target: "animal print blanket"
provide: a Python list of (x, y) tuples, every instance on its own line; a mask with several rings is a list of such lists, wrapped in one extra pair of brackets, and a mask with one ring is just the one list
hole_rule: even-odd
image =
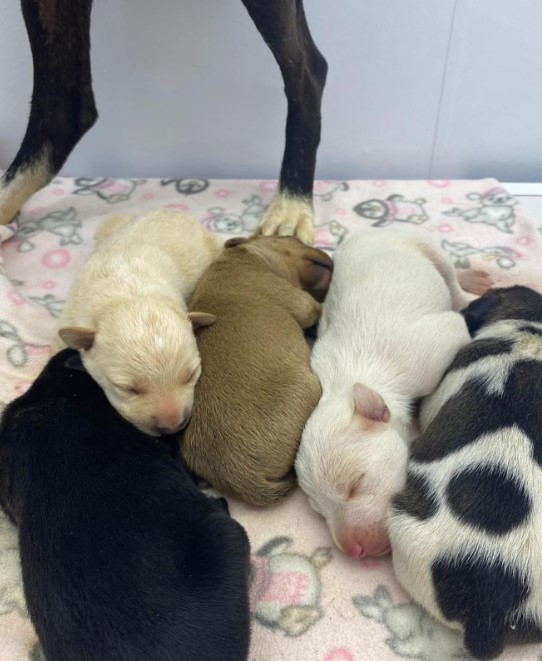
[[(468, 659), (458, 635), (438, 624), (408, 599), (395, 580), (389, 559), (350, 560), (334, 547), (323, 520), (311, 510), (299, 489), (279, 507), (266, 509), (230, 502), (233, 515), (246, 527), (251, 541), (253, 572), (251, 588), (253, 627), (251, 661), (397, 661), (402, 658), (438, 661)], [(190, 212), (207, 228), (224, 236), (253, 232), (276, 187), (275, 181), (212, 181), (196, 179), (58, 179), (32, 198), (12, 225), (0, 228), (0, 399), (4, 403), (25, 391), (47, 359), (55, 320), (59, 315), (70, 284), (92, 249), (95, 229), (110, 212), (136, 213), (162, 206)], [(392, 226), (435, 234), (458, 268), (479, 267), (490, 271), (498, 284), (520, 283), (542, 289), (542, 221), (532, 222), (519, 205), (495, 180), (403, 182), (385, 181), (318, 181), (315, 188), (316, 244), (331, 251), (352, 231), (383, 231)], [(36, 661), (41, 658), (35, 634), (27, 617), (21, 585), (16, 533), (10, 524), (0, 516), (0, 661)], [(542, 645), (506, 650), (503, 660), (542, 661)]]

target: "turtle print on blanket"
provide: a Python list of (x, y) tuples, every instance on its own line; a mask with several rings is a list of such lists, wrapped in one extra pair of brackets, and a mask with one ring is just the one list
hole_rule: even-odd
[(360, 216), (376, 221), (371, 224), (375, 227), (386, 227), (391, 225), (395, 222), (400, 222), (418, 224), (424, 223), (429, 217), (425, 210), (423, 205), (426, 203), (426, 199), (420, 198), (413, 200), (407, 200), (400, 194), (393, 194), (384, 199), (372, 199), (361, 202), (354, 207), (354, 211)]

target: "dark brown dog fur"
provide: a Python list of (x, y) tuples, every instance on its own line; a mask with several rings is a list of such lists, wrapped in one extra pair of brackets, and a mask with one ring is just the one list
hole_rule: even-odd
[(198, 332), (198, 344), (202, 359), (202, 375), (196, 387), (192, 419), (181, 440), (181, 450), (190, 468), (221, 492), (255, 505), (269, 505), (282, 499), (296, 485), (293, 464), (304, 424), (319, 400), (321, 393), (320, 383), (309, 367), (309, 349), (302, 331), (316, 324), (322, 310), (314, 296), (322, 300), (329, 286), (332, 264), (331, 259), (323, 252), (306, 246), (294, 238), (255, 237), (249, 240), (235, 239), (228, 241), (221, 257), (211, 266), (198, 285), (191, 302), (191, 309), (201, 308), (218, 317), (216, 323)]

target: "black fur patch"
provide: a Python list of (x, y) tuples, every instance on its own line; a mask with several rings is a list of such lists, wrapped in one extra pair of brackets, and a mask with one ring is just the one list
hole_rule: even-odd
[(505, 644), (512, 615), (527, 597), (529, 593), (528, 582), (510, 567), (499, 564), (490, 565), (481, 559), (451, 558), (444, 557), (436, 559), (431, 568), (437, 603), (444, 617), (450, 621), (460, 622), (465, 628), (464, 645), (472, 655), (480, 659), (492, 659), (500, 654)]
[(424, 476), (415, 474), (409, 471), (407, 477), (406, 487), (401, 493), (397, 495), (393, 502), (393, 508), (395, 513), (404, 513), (420, 520), (425, 520), (431, 517), (437, 512), (438, 504), (436, 499), (430, 488), (428, 481)]
[(478, 330), (498, 321), (509, 320), (523, 320), (529, 322), (542, 322), (542, 296), (537, 292), (527, 287), (521, 286), (515, 286), (506, 288), (491, 289), (478, 299), (469, 304), (462, 312), (468, 327), (470, 334), (474, 336)]
[(519, 327), (518, 326), (518, 331), (527, 333), (541, 337), (542, 337), (542, 329), (538, 327), (531, 324), (525, 324)]
[(461, 349), (452, 363), (446, 371), (445, 375), (453, 371), (464, 368), (486, 357), (496, 355), (507, 354), (511, 352), (514, 346), (514, 341), (507, 339), (480, 339)]
[(505, 534), (523, 523), (531, 511), (531, 500), (521, 483), (507, 475), (505, 471), (498, 466), (487, 464), (474, 466), (455, 474), (451, 479), (446, 490), (447, 501), (454, 514), (463, 522), (477, 528), (493, 534)]
[(470, 379), (460, 392), (446, 402), (423, 434), (414, 441), (411, 447), (411, 459), (420, 462), (435, 461), (476, 441), (481, 435), (491, 433), (503, 428), (515, 425), (528, 436), (532, 444), (533, 459), (542, 467), (542, 404), (539, 396), (542, 391), (542, 361), (520, 360), (511, 369), (502, 395), (488, 394), (485, 386), (477, 377)]

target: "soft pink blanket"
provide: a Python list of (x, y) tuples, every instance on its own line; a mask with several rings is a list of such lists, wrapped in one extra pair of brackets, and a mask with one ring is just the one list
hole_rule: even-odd
[[(282, 505), (272, 509), (256, 509), (232, 501), (232, 513), (248, 530), (253, 553), (252, 608), (254, 620), (251, 661), (395, 661), (401, 658), (441, 661), (468, 659), (458, 636), (435, 622), (409, 600), (394, 579), (389, 559), (353, 561), (335, 549), (322, 519), (312, 511), (299, 490)], [(92, 251), (94, 231), (107, 214), (114, 212), (136, 213), (162, 206), (190, 212), (211, 230), (225, 236), (253, 232), (276, 187), (275, 181), (80, 179), (57, 179), (26, 204), (16, 224), (0, 228), (0, 400), (4, 404), (25, 390), (47, 360), (53, 327), (73, 278)], [(491, 272), (497, 284), (521, 283), (542, 289), (542, 228), (527, 217), (518, 203), (495, 180), (402, 182), (384, 181), (317, 182), (315, 190), (316, 244), (332, 251), (348, 233), (361, 230), (379, 231), (392, 226), (436, 234), (458, 268), (479, 267)], [(37, 661), (39, 657), (35, 634), (26, 616), (22, 592), (15, 530), (0, 516), (0, 661)], [(503, 660), (542, 661), (541, 645), (506, 650)]]

